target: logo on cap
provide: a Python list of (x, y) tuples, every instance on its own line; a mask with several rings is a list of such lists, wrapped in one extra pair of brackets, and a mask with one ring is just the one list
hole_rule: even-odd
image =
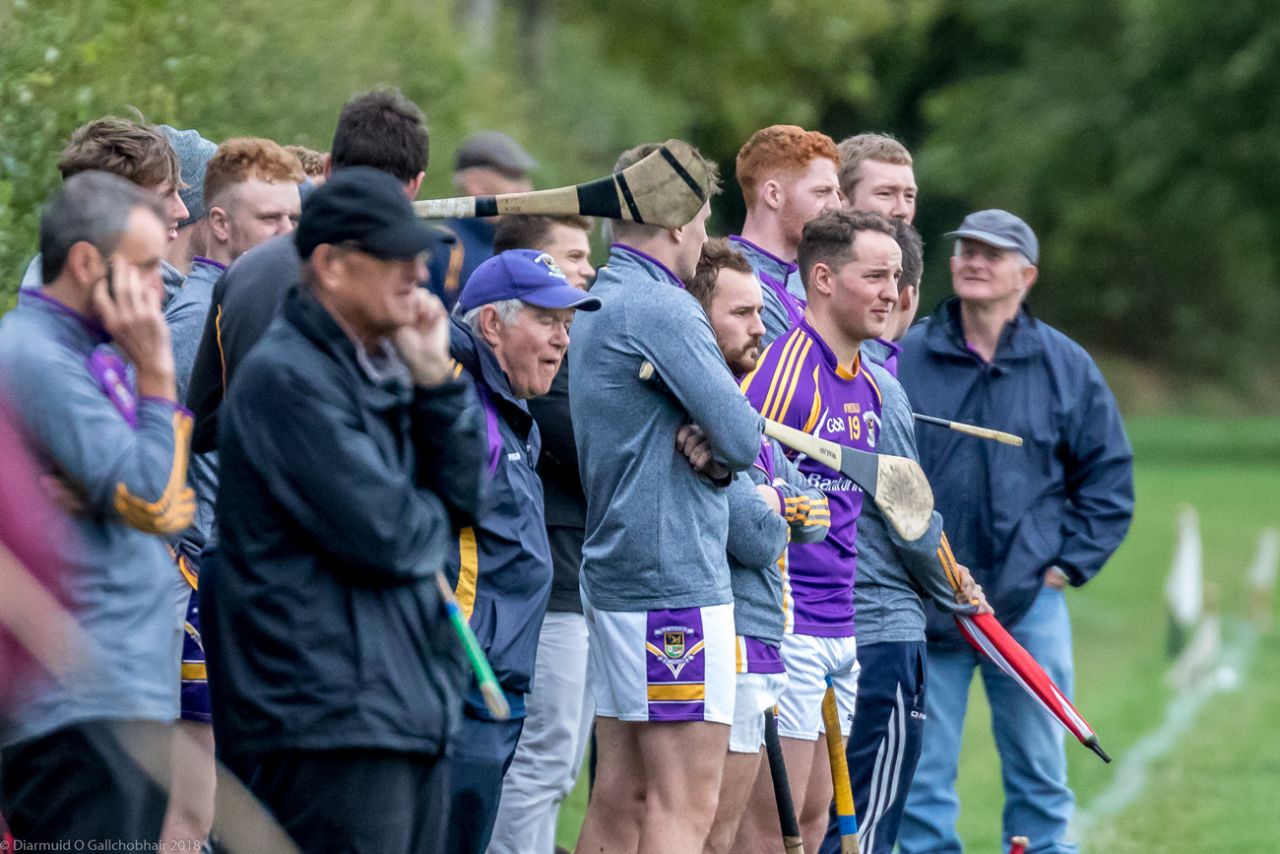
[(567, 280), (565, 276), (554, 259), (550, 254), (543, 252), (533, 259), (534, 263), (544, 265), (548, 270), (548, 275)]

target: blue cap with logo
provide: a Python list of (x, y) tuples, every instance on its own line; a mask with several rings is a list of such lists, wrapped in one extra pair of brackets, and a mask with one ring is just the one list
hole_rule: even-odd
[(602, 300), (570, 284), (550, 254), (536, 250), (514, 249), (496, 255), (480, 264), (469, 278), (458, 299), (458, 310), (463, 313), (487, 304), (516, 298), (537, 307), (552, 309), (573, 308), (588, 311), (598, 310)]
[(1002, 249), (1018, 251), (1033, 264), (1038, 263), (1038, 241), (1032, 229), (1020, 218), (1006, 211), (998, 209), (991, 209), (972, 213), (966, 216), (957, 230), (947, 233), (947, 237), (967, 238)]

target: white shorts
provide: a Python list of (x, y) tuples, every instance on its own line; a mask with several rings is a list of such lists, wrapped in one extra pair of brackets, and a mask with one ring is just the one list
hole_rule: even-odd
[(787, 673), (739, 673), (736, 677), (736, 695), (733, 725), (730, 733), (729, 752), (753, 754), (758, 753), (764, 743), (764, 712), (776, 706), (787, 684)]
[(594, 696), (596, 715), (634, 722), (706, 721), (732, 725), (734, 717), (736, 648), (732, 604), (635, 612), (604, 611), (593, 608), (584, 592), (583, 603), (588, 632), (589, 655), (588, 684)]
[(849, 735), (854, 714), (859, 668), (856, 653), (856, 639), (852, 637), (824, 637), (788, 633), (783, 639), (781, 650), (788, 677), (787, 685), (779, 701), (779, 735), (784, 737), (814, 741), (823, 731), (821, 705), (826, 689), (826, 676), (832, 677), (840, 713), (842, 735)]

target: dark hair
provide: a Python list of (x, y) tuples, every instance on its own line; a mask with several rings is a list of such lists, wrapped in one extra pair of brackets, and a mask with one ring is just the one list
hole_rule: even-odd
[(141, 187), (150, 188), (172, 180), (175, 190), (182, 187), (178, 157), (166, 136), (159, 128), (125, 119), (108, 116), (87, 123), (76, 129), (60, 155), (57, 166), (64, 180), (84, 171), (96, 170), (115, 174)]
[(45, 207), (40, 222), (40, 246), (43, 284), (48, 284), (57, 279), (64, 269), (72, 246), (80, 242), (90, 242), (106, 259), (114, 252), (128, 226), (128, 218), (135, 209), (142, 208), (152, 212), (160, 221), (165, 221), (163, 206), (156, 196), (119, 175), (97, 170), (78, 172), (66, 180), (62, 188)]
[(910, 224), (898, 219), (893, 219), (895, 232), (894, 236), (902, 252), (902, 272), (899, 282), (899, 288), (912, 287), (918, 287), (921, 281), (923, 270), (923, 246), (922, 239), (917, 230)]
[(892, 222), (880, 214), (864, 211), (834, 210), (826, 212), (805, 225), (797, 251), (797, 261), (803, 284), (808, 287), (813, 266), (818, 263), (822, 263), (834, 271), (854, 259), (854, 242), (859, 231), (875, 231), (894, 237), (895, 231)]
[(330, 151), (333, 169), (354, 166), (369, 166), (391, 174), (407, 184), (428, 167), (429, 137), (422, 111), (395, 87), (381, 87), (347, 101), (340, 114)]
[(589, 218), (577, 215), (514, 215), (501, 217), (495, 226), (494, 246), (494, 255), (513, 249), (542, 249), (553, 227), (557, 224), (580, 229), (589, 234), (593, 226), (593, 221)]
[(747, 259), (725, 238), (710, 238), (703, 244), (694, 274), (685, 283), (686, 289), (702, 306), (708, 313), (715, 294), (718, 277), (721, 271), (726, 269), (749, 274), (753, 274), (753, 269)]

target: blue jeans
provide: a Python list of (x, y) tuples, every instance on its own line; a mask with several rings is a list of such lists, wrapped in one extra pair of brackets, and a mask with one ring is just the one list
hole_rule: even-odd
[[(993, 735), (1000, 756), (1005, 799), (1002, 821), (1004, 851), (1013, 835), (1030, 837), (1029, 854), (1075, 854), (1078, 847), (1064, 840), (1074, 807), (1074, 795), (1067, 785), (1064, 731), (1058, 721), (994, 665), (970, 647), (957, 648), (928, 645), (926, 715), (922, 756), (909, 794), (899, 834), (901, 854), (959, 854), (963, 849), (954, 827), (961, 802), (955, 787), (964, 717), (974, 667), (979, 666), (992, 714)], [(1010, 631), (1070, 699), (1074, 695), (1070, 621), (1063, 592), (1043, 587), (1029, 611)]]

